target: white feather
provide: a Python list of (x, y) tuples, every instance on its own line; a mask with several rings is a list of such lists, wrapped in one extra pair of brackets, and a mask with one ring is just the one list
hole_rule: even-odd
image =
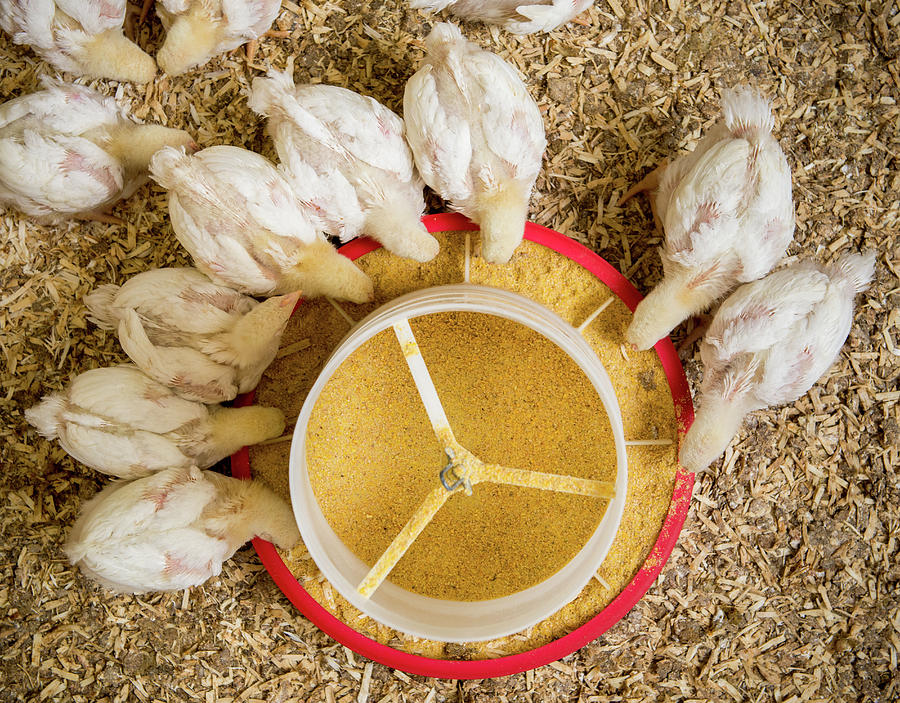
[(718, 309), (700, 349), (704, 375), (696, 420), (686, 436), (681, 449), (681, 460), (691, 471), (703, 468), (722, 452), (738, 429), (742, 418), (749, 411), (792, 402), (807, 392), (834, 362), (849, 333), (852, 322), (854, 296), (866, 287), (872, 274), (874, 253), (862, 255), (848, 255), (832, 266), (823, 267), (809, 262), (801, 262), (738, 288)]
[(539, 170), (546, 142), (540, 111), (515, 69), (498, 56), (483, 50), (465, 39), (457, 27), (448, 23), (438, 23), (426, 39), (427, 54), (423, 65), (407, 84), (404, 101), (407, 131), (418, 168), (429, 185), (454, 208), (482, 225), (485, 257), (498, 263), (506, 261), (521, 238), (530, 194)]
[(170, 218), (175, 234), (192, 256), (197, 267), (216, 282), (253, 295), (269, 295), (300, 290), (311, 296), (327, 294), (360, 302), (370, 299), (372, 292), (371, 282), (355, 265), (337, 253), (314, 227), (288, 181), (270, 162), (258, 154), (232, 146), (214, 146), (189, 157), (174, 149), (162, 149), (151, 159), (150, 170), (155, 180), (168, 189)]
[(365, 232), (398, 254), (426, 260), (436, 253), (438, 245), (419, 222), (424, 210), (423, 183), (414, 169), (412, 155), (403, 135), (403, 120), (373, 99), (336, 86), (322, 85), (294, 86), (289, 73), (270, 72), (269, 77), (254, 79), (250, 107), (268, 118), (268, 130), (274, 141), (282, 164), (301, 200), (327, 232), (344, 240)]
[(664, 170), (655, 199), (656, 210), (664, 228), (665, 242), (661, 252), (665, 278), (638, 307), (625, 337), (640, 349), (650, 348), (684, 319), (703, 310), (740, 283), (754, 280), (764, 275), (778, 262), (794, 235), (794, 217), (790, 169), (782, 151), (770, 132), (773, 120), (766, 101), (748, 89), (723, 92), (723, 117), (689, 154), (682, 156)]
[(133, 593), (174, 590), (197, 585), (220, 573), (223, 561), (231, 557), (238, 547), (255, 534), (274, 539), (279, 546), (290, 548), (299, 540), (299, 533), (289, 507), (282, 500), (260, 485), (202, 471), (195, 467), (173, 468), (132, 482), (120, 482), (109, 485), (85, 504), (67, 539), (64, 552), (89, 577), (114, 590)]
[(548, 32), (564, 24), (592, 5), (592, 0), (545, 0), (524, 3), (520, 0), (410, 0), (410, 6), (414, 8), (437, 11), (447, 8), (455, 15), (468, 20), (477, 20), (489, 23), (500, 24), (513, 33), (526, 34), (542, 31)]
[(26, 410), (26, 417), (45, 437), (58, 439), (65, 450), (78, 460), (99, 471), (121, 477), (136, 477), (171, 466), (200, 465), (205, 468), (242, 447), (277, 435), (283, 427), (283, 417), (279, 411), (263, 408), (225, 409), (183, 399), (133, 366), (124, 365), (90, 370), (76, 377), (64, 392), (47, 396), (38, 405)]

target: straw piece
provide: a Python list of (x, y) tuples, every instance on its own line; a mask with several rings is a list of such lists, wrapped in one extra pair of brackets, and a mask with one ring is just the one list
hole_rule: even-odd
[(577, 328), (578, 332), (582, 332), (615, 300), (615, 296), (611, 296), (595, 310), (583, 321), (581, 325)]
[(356, 322), (335, 300), (330, 297), (326, 297), (326, 299), (340, 315), (351, 327), (355, 326)]
[(311, 340), (307, 338), (291, 344), (286, 345), (279, 350), (276, 355), (276, 359), (280, 359), (300, 351), (307, 349), (311, 346)]

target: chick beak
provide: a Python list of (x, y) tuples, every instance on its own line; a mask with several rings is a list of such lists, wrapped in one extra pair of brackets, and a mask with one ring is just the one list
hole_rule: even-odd
[(283, 308), (289, 306), (290, 306), (292, 310), (297, 306), (302, 295), (302, 291), (295, 291), (295, 292), (283, 295), (278, 305)]

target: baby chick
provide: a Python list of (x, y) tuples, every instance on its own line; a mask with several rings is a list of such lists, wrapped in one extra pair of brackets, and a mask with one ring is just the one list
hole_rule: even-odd
[(161, 69), (170, 75), (179, 75), (193, 68), (204, 64), (216, 55), (232, 50), (263, 35), (270, 27), (280, 12), (282, 0), (158, 0), (157, 13), (167, 30), (165, 41), (156, 57)]
[(216, 284), (198, 270), (190, 268), (162, 268), (138, 274), (121, 286), (104, 284), (83, 299), (95, 322), (104, 329), (116, 329), (123, 349), (141, 370), (187, 399), (208, 403), (227, 401), (256, 387), (264, 371), (275, 357), (283, 330), (300, 296), (299, 292), (272, 298), (261, 303), (230, 288)]
[(245, 446), (280, 436), (284, 428), (284, 415), (279, 409), (253, 406), (238, 408), (229, 408), (186, 400), (131, 365), (94, 369), (78, 375), (65, 391), (45, 396), (40, 403), (25, 411), (26, 419), (47, 439), (57, 439), (64, 450), (77, 460), (100, 472), (124, 478), (140, 477), (169, 467), (210, 466)]
[(635, 193), (659, 185), (658, 192), (651, 199), (666, 236), (661, 252), (664, 278), (636, 308), (633, 321), (626, 332), (626, 340), (639, 349), (649, 349), (687, 318), (703, 310), (740, 283), (756, 280), (767, 273), (780, 259), (793, 237), (794, 215), (791, 193), (791, 172), (783, 152), (771, 134), (773, 118), (767, 101), (749, 89), (722, 91), (723, 117), (698, 144), (695, 151), (652, 173), (622, 198), (623, 203)]
[(428, 233), (421, 220), (425, 207), (423, 195), (424, 183), (415, 171), (412, 154), (403, 135), (404, 127), (402, 119), (375, 100), (337, 86), (323, 85), (294, 86), (290, 73), (270, 72), (269, 78), (255, 78), (249, 102), (251, 109), (268, 118), (267, 128), (274, 141), (282, 166), (301, 200), (317, 217), (317, 227), (345, 241), (364, 232), (383, 244), (391, 252), (423, 262), (432, 259), (440, 249), (437, 240)]
[(426, 183), (454, 208), (482, 226), (482, 256), (491, 263), (507, 263), (523, 236), (531, 190), (539, 172), (546, 141), (540, 112), (515, 69), (498, 56), (467, 41), (454, 24), (438, 23), (425, 40), (427, 52), (423, 65), (407, 82), (404, 97), (404, 114), (408, 139), (414, 153), (416, 164)]
[(0, 5), (0, 27), (12, 36), (15, 43), (30, 45), (38, 55), (58, 70), (86, 76), (144, 83), (151, 81), (156, 73), (156, 65), (153, 58), (124, 36), (122, 29), (126, 11), (126, 0), (5, 0)]
[(113, 100), (85, 87), (45, 78), (43, 90), (16, 98), (0, 105), (0, 206), (12, 206), (44, 222), (58, 222), (74, 216), (107, 221), (113, 219), (101, 212), (119, 199), (129, 196), (147, 179), (147, 168), (151, 155), (167, 144), (194, 148), (193, 140), (185, 131), (154, 125), (139, 125), (130, 120)]
[(113, 482), (85, 504), (67, 539), (65, 551), (72, 564), (79, 566), (85, 575), (112, 590), (130, 593), (177, 590), (200, 584), (221, 572), (222, 564), (244, 543), (256, 535), (287, 550), (298, 542), (300, 534), (289, 506), (262, 484), (254, 481), (243, 481), (193, 467), (168, 469), (138, 480)]
[(301, 290), (309, 297), (327, 295), (356, 302), (366, 302), (373, 297), (373, 286), (369, 278), (348, 259), (342, 255), (315, 229), (290, 184), (271, 162), (256, 153), (232, 146), (213, 146), (188, 157), (182, 150), (165, 149), (155, 154), (150, 166), (152, 177), (169, 191), (169, 213), (175, 234), (194, 259), (196, 266), (216, 282), (253, 295), (269, 296)]
[(527, 34), (539, 32), (548, 32), (568, 22), (591, 5), (594, 0), (540, 0), (534, 1), (520, 0), (411, 0), (410, 7), (432, 11), (438, 11), (448, 8), (451, 13), (463, 19), (503, 25), (508, 31), (518, 34)]
[(680, 462), (689, 470), (696, 471), (707, 466), (723, 452), (739, 429), (744, 416), (751, 411), (791, 402), (804, 395), (835, 361), (851, 327), (854, 295), (865, 290), (873, 274), (875, 255), (871, 253), (845, 256), (831, 266), (820, 266), (810, 262), (802, 262), (772, 273), (760, 280), (741, 286), (719, 308), (700, 347), (704, 370), (699, 410), (680, 450)]

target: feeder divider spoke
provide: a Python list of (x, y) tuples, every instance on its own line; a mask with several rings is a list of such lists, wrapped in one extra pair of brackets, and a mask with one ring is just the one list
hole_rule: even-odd
[(439, 438), (449, 433), (452, 438), (449, 423), (432, 380), (420, 351), (414, 335), (407, 319), (403, 319), (393, 324), (393, 328), (398, 340), (431, 424)]
[[(615, 497), (615, 488), (611, 482), (512, 468), (483, 462), (465, 448), (455, 439), (439, 397), (407, 318), (393, 324), (393, 328), (434, 431), (450, 461), (440, 473), (440, 484), (427, 495), (423, 502), (377, 561), (357, 588), (359, 594), (368, 599), (381, 584), (451, 495), (460, 491), (471, 495), (472, 486), (482, 482), (490, 482), (609, 499)], [(447, 483), (447, 474), (452, 472), (455, 478), (453, 484)]]
[(614, 483), (609, 482), (571, 476), (554, 474), (507, 467), (494, 464), (485, 464), (478, 473), (477, 482), (485, 481), (522, 487), (527, 487), (606, 499), (612, 499), (615, 495)]
[(362, 597), (369, 598), (387, 577), (394, 567), (444, 504), (452, 493), (446, 490), (442, 485), (439, 485), (428, 494), (423, 502), (368, 573), (357, 589)]

